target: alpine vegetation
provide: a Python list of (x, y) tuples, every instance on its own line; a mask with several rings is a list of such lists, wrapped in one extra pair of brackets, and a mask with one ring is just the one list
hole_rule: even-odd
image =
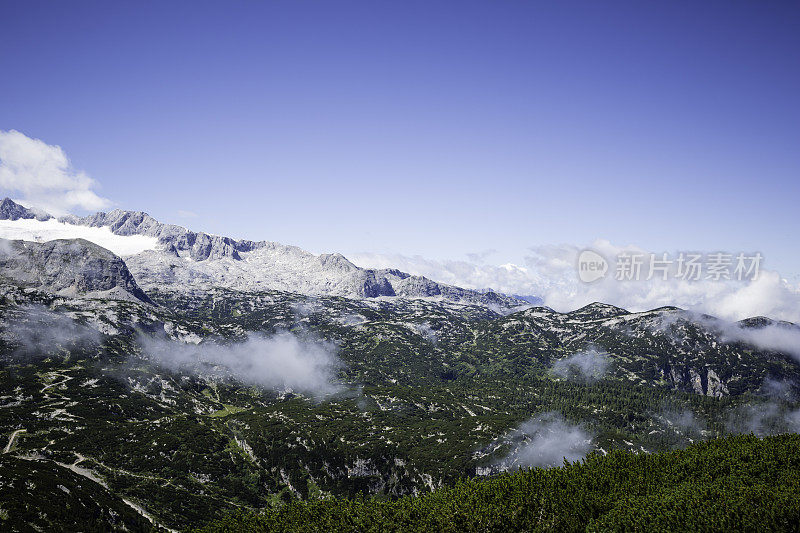
[(185, 343), (169, 339), (152, 337), (141, 334), (138, 340), (146, 357), (157, 364), (171, 370), (209, 378), (231, 379), (276, 390), (295, 391), (319, 398), (339, 391), (340, 387), (336, 382), (336, 372), (342, 366), (333, 343), (300, 337), (289, 332), (280, 332), (270, 336), (259, 333), (251, 334), (245, 341), (230, 343), (209, 342), (198, 344)]

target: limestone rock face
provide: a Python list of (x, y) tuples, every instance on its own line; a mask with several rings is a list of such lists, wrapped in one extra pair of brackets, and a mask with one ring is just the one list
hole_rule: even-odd
[(694, 369), (690, 369), (689, 372), (690, 384), (695, 393), (703, 395), (705, 393), (703, 380), (699, 373)]
[(661, 375), (670, 380), (674, 388), (690, 391), (700, 395), (706, 395), (711, 397), (720, 398), (729, 394), (729, 390), (727, 385), (712, 368), (704, 368), (698, 369), (690, 367), (681, 369), (673, 366), (669, 368), (668, 372), (661, 371)]
[(728, 387), (721, 380), (714, 370), (709, 369), (707, 375), (707, 384), (706, 395), (717, 398), (721, 398), (729, 393)]
[(83, 239), (55, 240), (42, 243), (25, 241), (0, 239), (0, 280), (21, 286), (35, 288), (58, 294), (73, 295), (95, 294), (113, 298), (133, 299), (148, 303), (152, 302), (138, 285), (122, 259), (108, 250)]

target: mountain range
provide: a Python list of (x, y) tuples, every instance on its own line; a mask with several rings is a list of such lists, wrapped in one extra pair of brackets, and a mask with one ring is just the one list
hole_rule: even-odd
[[(391, 297), (412, 298), (435, 298), (511, 309), (525, 305), (526, 301), (494, 292), (470, 290), (439, 283), (424, 277), (411, 275), (395, 269), (367, 269), (356, 266), (340, 253), (314, 255), (297, 247), (266, 241), (237, 240), (232, 238), (191, 231), (181, 226), (161, 223), (144, 212), (116, 210), (107, 213), (100, 212), (87, 217), (65, 216), (58, 219), (60, 223), (77, 227), (104, 228), (121, 237), (139, 235), (157, 239), (154, 247), (126, 257), (123, 261), (142, 289), (167, 286), (192, 290), (203, 290), (212, 287), (222, 287), (245, 291), (260, 290), (281, 290), (310, 295), (330, 295), (361, 298)], [(55, 219), (49, 215), (28, 209), (7, 198), (0, 202), (0, 220), (25, 220), (42, 222)]]

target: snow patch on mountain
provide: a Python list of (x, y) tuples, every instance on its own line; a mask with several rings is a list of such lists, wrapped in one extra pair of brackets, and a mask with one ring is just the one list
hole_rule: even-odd
[(128, 236), (116, 235), (107, 227), (88, 227), (69, 224), (52, 218), (44, 221), (34, 219), (0, 220), (0, 238), (11, 240), (21, 240), (41, 243), (61, 239), (83, 239), (109, 250), (118, 256), (127, 257), (149, 250), (154, 250), (157, 246), (158, 238), (142, 235), (132, 235)]

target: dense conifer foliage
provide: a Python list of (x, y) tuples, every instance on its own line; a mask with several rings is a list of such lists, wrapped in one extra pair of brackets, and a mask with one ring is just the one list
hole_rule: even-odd
[(527, 469), (490, 478), (462, 480), (449, 487), (431, 493), (392, 500), (372, 498), (333, 498), (291, 503), (261, 514), (242, 512), (230, 514), (197, 531), (256, 532), (279, 531), (656, 531), (716, 530), (721, 531), (796, 530), (800, 521), (800, 436), (793, 434), (760, 439), (751, 435), (731, 437), (695, 444), (684, 450), (654, 454), (638, 454), (617, 450), (604, 456), (595, 453), (585, 460), (550, 469)]

